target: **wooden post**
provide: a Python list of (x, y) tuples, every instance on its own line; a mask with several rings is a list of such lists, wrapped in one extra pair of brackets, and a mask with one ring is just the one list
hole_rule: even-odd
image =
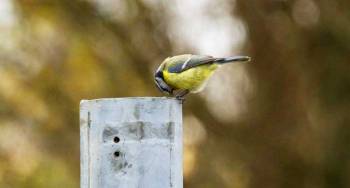
[(81, 188), (183, 188), (182, 149), (182, 106), (178, 100), (172, 98), (146, 97), (138, 98), (126, 98), (83, 100), (80, 105), (80, 124), (81, 166)]

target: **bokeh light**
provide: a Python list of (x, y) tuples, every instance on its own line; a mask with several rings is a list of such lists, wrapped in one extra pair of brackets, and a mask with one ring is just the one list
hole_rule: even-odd
[(85, 99), (115, 97), (162, 96), (153, 84), (153, 74), (160, 62), (167, 57), (183, 53), (202, 54), (215, 56), (250, 55), (253, 61), (243, 64), (231, 64), (221, 67), (209, 81), (207, 87), (199, 94), (192, 94), (187, 97), (184, 106), (184, 185), (189, 188), (224, 187), (349, 187), (350, 162), (348, 144), (350, 140), (350, 73), (349, 58), (350, 44), (350, 2), (343, 0), (270, 0), (262, 1), (240, 0), (207, 0), (185, 1), (137, 0), (133, 1), (97, 0), (72, 1), (66, 0), (38, 1), (34, 0), (0, 0), (0, 187), (68, 187), (79, 187), (79, 100)]

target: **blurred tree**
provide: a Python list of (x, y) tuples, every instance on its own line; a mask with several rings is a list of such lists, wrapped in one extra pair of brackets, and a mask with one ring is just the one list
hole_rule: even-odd
[(268, 0), (266, 1), (238, 1), (237, 10), (246, 21), (249, 29), (249, 41), (247, 45), (256, 62), (251, 68), (251, 75), (255, 77), (256, 86), (259, 93), (251, 104), (251, 116), (248, 124), (259, 124), (257, 128), (248, 127), (243, 129), (248, 129), (246, 137), (250, 140), (244, 145), (251, 149), (250, 156), (257, 156), (248, 161), (252, 173), (250, 187), (258, 187), (262, 185), (269, 187), (348, 187), (349, 165), (347, 145), (349, 138), (350, 129), (344, 125), (350, 123), (347, 115), (350, 111), (349, 88), (350, 78), (348, 73), (349, 69), (349, 45), (350, 33), (348, 8), (350, 3), (343, 1), (321, 1), (308, 0), (282, 1)]
[[(239, 109), (245, 109), (238, 119), (227, 120), (221, 119), (213, 111), (214, 107), (208, 103), (208, 97), (201, 95), (190, 96), (185, 105), (185, 187), (348, 187), (350, 170), (348, 145), (350, 137), (349, 119), (350, 91), (349, 61), (350, 35), (350, 3), (343, 0), (332, 1), (320, 0), (267, 0), (263, 1), (241, 0), (219, 0), (208, 10), (203, 10), (205, 17), (211, 17), (214, 21), (218, 16), (214, 9), (220, 10), (227, 5), (232, 5), (231, 16), (243, 20), (247, 33), (244, 50), (253, 57), (253, 62), (245, 67), (254, 87), (252, 96), (245, 98), (246, 107), (237, 103)], [(180, 32), (170, 23), (173, 7), (168, 2), (143, 0), (131, 1), (101, 1), (97, 0), (81, 1), (57, 0), (50, 1), (20, 0), (12, 1), (3, 0), (0, 7), (13, 3), (11, 24), (0, 27), (0, 116), (0, 187), (79, 187), (79, 129), (78, 122), (79, 100), (84, 99), (107, 97), (143, 96), (162, 96), (153, 85), (153, 71), (165, 57), (180, 53), (196, 53), (190, 41), (181, 44), (172, 33)], [(231, 104), (222, 100), (212, 104), (229, 108)], [(224, 83), (225, 91), (236, 87)], [(233, 97), (221, 93), (227, 100)]]

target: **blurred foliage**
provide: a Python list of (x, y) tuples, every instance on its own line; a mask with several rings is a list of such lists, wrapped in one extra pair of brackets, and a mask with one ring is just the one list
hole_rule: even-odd
[[(235, 84), (221, 83), (218, 76), (203, 93), (215, 92), (222, 100), (213, 100), (207, 95), (191, 95), (184, 104), (185, 126), (185, 187), (337, 187), (350, 187), (350, 151), (348, 147), (350, 140), (350, 2), (343, 0), (264, 0), (260, 1), (246, 0), (222, 0), (213, 2), (209, 10), (204, 10), (205, 15), (215, 20), (218, 16), (214, 10), (220, 10), (228, 4), (233, 6), (226, 12), (230, 17), (242, 20), (246, 37), (240, 49), (246, 54), (252, 56), (253, 62), (247, 65), (230, 67), (225, 74), (239, 75), (231, 79), (245, 80), (244, 74), (250, 81), (240, 88)], [(170, 25), (173, 3), (153, 0), (121, 1), (84, 1), (54, 0), (50, 1), (20, 0), (13, 1), (3, 0), (0, 6), (12, 6), (12, 17), (1, 19), (5, 24), (0, 25), (0, 187), (79, 187), (79, 101), (83, 99), (136, 96), (161, 96), (153, 84), (153, 72), (164, 57), (184, 53), (200, 53), (190, 41), (180, 43), (174, 34), (178, 25)], [(239, 116), (230, 116), (231, 111), (218, 112), (219, 107), (240, 110)], [(237, 102), (229, 91), (246, 91), (249, 84), (248, 92), (236, 92), (236, 97), (241, 95)], [(112, 6), (102, 6), (104, 2), (112, 2)], [(213, 91), (215, 85), (223, 89)], [(220, 117), (226, 113), (230, 118)], [(232, 55), (239, 52), (232, 50)]]

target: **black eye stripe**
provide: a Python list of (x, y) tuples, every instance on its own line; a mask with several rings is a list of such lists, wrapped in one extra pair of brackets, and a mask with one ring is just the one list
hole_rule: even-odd
[(161, 86), (156, 79), (155, 82), (158, 88), (161, 88)]
[(154, 76), (159, 78), (164, 79), (163, 74), (163, 72), (162, 71), (158, 71), (154, 74), (156, 75)]
[(159, 89), (162, 91), (166, 91), (166, 88), (162, 87), (162, 85), (163, 84), (159, 83), (158, 79), (153, 80), (155, 81), (156, 85), (158, 88)]
[(154, 80), (159, 90), (163, 92), (172, 93), (172, 89), (164, 82), (162, 78), (158, 77), (154, 77), (156, 78)]

